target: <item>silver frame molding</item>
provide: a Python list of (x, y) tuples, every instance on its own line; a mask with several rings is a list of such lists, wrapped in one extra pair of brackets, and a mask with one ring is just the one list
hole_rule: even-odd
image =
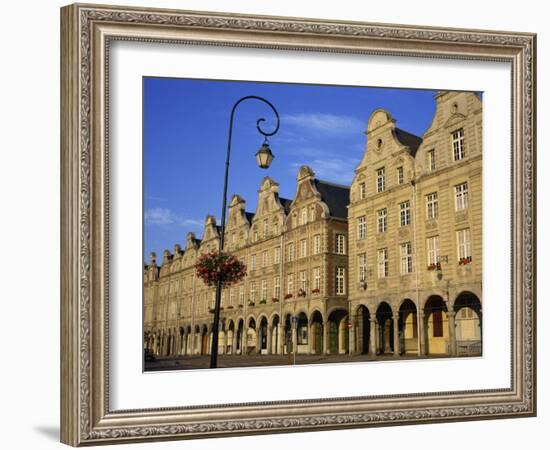
[[(535, 140), (536, 34), (426, 27), (247, 15), (76, 4), (61, 8), (61, 441), (74, 446), (173, 439), (185, 439), (267, 433), (308, 431), (360, 427), (535, 416), (536, 412), (536, 352), (535, 317), (536, 281)], [(504, 61), (512, 64), (512, 183), (510, 187), (512, 194), (512, 324), (511, 385), (509, 389), (294, 401), (147, 410), (113, 411), (109, 408), (108, 367), (108, 210), (108, 73), (109, 43), (114, 40), (128, 40), (293, 50), (459, 59)]]

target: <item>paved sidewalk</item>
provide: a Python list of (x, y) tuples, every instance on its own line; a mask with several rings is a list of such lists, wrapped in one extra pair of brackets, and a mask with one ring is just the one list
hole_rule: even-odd
[[(294, 365), (292, 355), (249, 355), (245, 356), (235, 355), (218, 355), (218, 368), (241, 367), (266, 366), (279, 366)], [(368, 355), (302, 355), (298, 354), (295, 361), (296, 365), (331, 363), (346, 363), (374, 361), (403, 360), (420, 359), (414, 355), (403, 355), (398, 358), (392, 355), (380, 355), (375, 358), (373, 358)], [(210, 365), (210, 355), (204, 355), (202, 356), (194, 356), (162, 357), (153, 362), (145, 362), (145, 371), (181, 370), (198, 369), (207, 369)], [(433, 355), (428, 358), (434, 358)]]

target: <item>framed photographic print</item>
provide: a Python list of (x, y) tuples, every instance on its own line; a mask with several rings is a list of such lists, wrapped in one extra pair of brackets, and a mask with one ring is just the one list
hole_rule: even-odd
[(197, 12), (86, 5), (62, 7), (62, 300), (62, 441), (73, 446), (129, 442), (528, 416), (536, 415), (535, 282), (535, 38), (533, 34)]

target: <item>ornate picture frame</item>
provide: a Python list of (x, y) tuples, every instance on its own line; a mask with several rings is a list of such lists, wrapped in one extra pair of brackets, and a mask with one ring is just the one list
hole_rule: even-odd
[[(285, 432), (293, 432), (362, 427), (535, 416), (536, 412), (536, 232), (535, 228), (536, 72), (536, 38), (534, 34), (321, 20), (76, 4), (61, 8), (61, 413), (61, 441), (73, 446)], [(511, 199), (511, 327), (510, 384), (508, 388), (317, 399), (122, 410), (115, 410), (110, 406), (109, 321), (109, 184), (109, 49), (113, 41), (128, 41), (335, 53), (458, 60), (507, 62), (511, 67)]]

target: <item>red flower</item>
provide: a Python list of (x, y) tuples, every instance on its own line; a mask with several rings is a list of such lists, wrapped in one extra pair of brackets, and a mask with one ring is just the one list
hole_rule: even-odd
[(222, 252), (210, 252), (200, 256), (196, 265), (196, 273), (198, 277), (202, 279), (205, 284), (209, 286), (215, 286), (219, 279), (222, 283), (222, 287), (227, 287), (242, 280), (246, 275), (246, 266), (240, 261), (232, 255)]

